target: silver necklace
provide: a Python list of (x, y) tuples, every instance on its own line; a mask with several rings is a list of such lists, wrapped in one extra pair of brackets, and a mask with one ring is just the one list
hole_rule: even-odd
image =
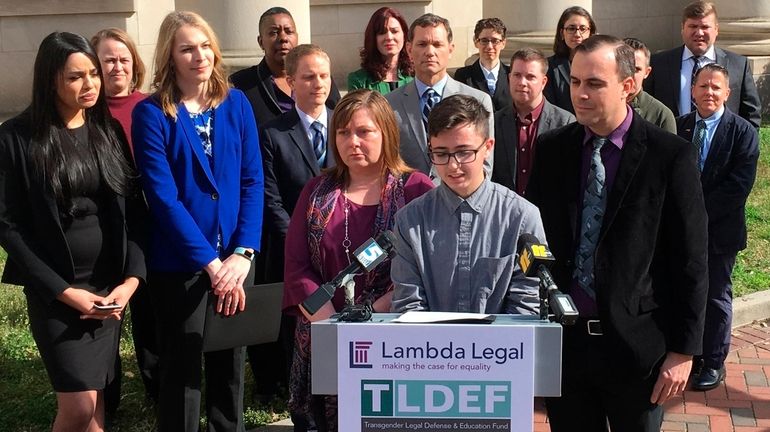
[(346, 191), (343, 189), (344, 203), (343, 209), (344, 211), (344, 238), (342, 243), (349, 265), (351, 262), (349, 251), (351, 244), (351, 242), (349, 238), (349, 234), (348, 230), (349, 226), (349, 203)]

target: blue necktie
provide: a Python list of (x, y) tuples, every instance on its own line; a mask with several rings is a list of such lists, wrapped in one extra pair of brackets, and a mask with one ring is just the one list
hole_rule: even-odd
[(428, 118), (431, 111), (434, 106), (440, 101), (440, 97), (436, 91), (430, 87), (423, 93), (423, 99), (424, 103), (422, 113), (422, 115), (426, 133), (428, 132)]
[(326, 155), (326, 149), (325, 140), (323, 134), (323, 126), (320, 122), (316, 121), (311, 125), (313, 132), (313, 138), (312, 142), (316, 158), (320, 167), (324, 166)]
[(488, 90), (490, 95), (494, 95), (496, 88), (496, 79), (493, 73), (489, 72), (486, 78)]
[(693, 139), (692, 141), (697, 153), (696, 158), (699, 168), (702, 172), (703, 167), (701, 163), (701, 154), (703, 150), (703, 146), (705, 142), (706, 134), (707, 130), (705, 121), (701, 119), (696, 122), (696, 126), (693, 135)]
[(584, 290), (592, 299), (596, 298), (594, 287), (594, 253), (597, 245), (606, 206), (606, 192), (605, 185), (606, 175), (605, 168), (601, 159), (601, 148), (607, 142), (607, 138), (597, 137), (593, 139), (593, 150), (591, 158), (591, 164), (586, 183), (586, 188), (584, 193), (579, 244), (575, 259), (575, 268), (573, 276), (577, 279), (578, 286)]

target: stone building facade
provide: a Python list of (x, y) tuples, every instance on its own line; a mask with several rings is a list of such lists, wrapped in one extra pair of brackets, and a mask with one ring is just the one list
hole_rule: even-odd
[[(681, 10), (690, 0), (474, 0), (392, 0), (388, 2), (373, 0), (27, 0), (0, 0), (0, 119), (22, 110), (30, 101), (31, 73), (37, 47), (44, 36), (55, 30), (76, 32), (88, 37), (101, 28), (114, 26), (126, 29), (138, 44), (143, 61), (150, 66), (159, 26), (165, 14), (174, 9), (198, 11), (211, 23), (219, 36), (227, 64), (234, 70), (257, 63), (263, 55), (256, 42), (258, 17), (263, 11), (273, 6), (285, 6), (295, 17), (301, 42), (314, 42), (330, 53), (335, 82), (344, 89), (347, 73), (359, 67), (358, 48), (363, 44), (363, 31), (372, 12), (384, 4), (398, 8), (409, 21), (428, 11), (448, 18), (453, 28), (455, 47), (451, 67), (461, 66), (476, 52), (472, 42), (474, 22), (483, 17), (499, 16), (509, 28), (506, 58), (518, 47), (534, 46), (550, 52), (557, 20), (562, 10), (573, 5), (581, 5), (591, 12), (601, 33), (637, 37), (646, 42), (654, 51), (680, 45)], [(719, 46), (749, 56), (763, 101), (763, 113), (770, 115), (770, 1), (744, 0), (714, 0), (720, 16)]]

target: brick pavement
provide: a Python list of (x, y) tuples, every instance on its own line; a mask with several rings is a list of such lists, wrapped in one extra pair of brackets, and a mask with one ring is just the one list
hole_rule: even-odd
[[(726, 381), (715, 389), (707, 392), (684, 391), (685, 394), (666, 402), (662, 432), (770, 432), (770, 328), (764, 323), (754, 323), (734, 329), (732, 333), (731, 350), (726, 362), (727, 376)], [(542, 400), (538, 398), (535, 403), (534, 432), (550, 432)]]

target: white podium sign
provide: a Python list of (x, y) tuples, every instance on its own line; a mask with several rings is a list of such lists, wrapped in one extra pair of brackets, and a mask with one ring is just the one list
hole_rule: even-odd
[(534, 332), (530, 326), (501, 326), (478, 324), (394, 324), (378, 326), (376, 332), (365, 324), (339, 324), (338, 329), (338, 364), (339, 430), (347, 432), (403, 432), (410, 431), (453, 432), (457, 430), (532, 431), (533, 416)]

